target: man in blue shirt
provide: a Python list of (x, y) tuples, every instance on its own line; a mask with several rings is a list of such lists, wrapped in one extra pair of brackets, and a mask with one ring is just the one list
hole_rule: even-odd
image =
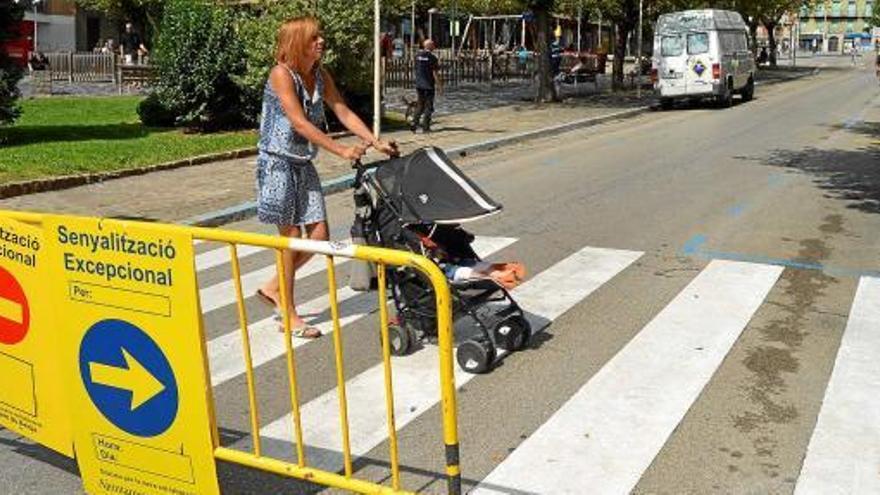
[(426, 39), (423, 44), (423, 49), (415, 56), (415, 83), (418, 99), (410, 130), (415, 133), (421, 122), (422, 115), (424, 114), (424, 122), (422, 126), (423, 132), (430, 132), (431, 117), (434, 111), (435, 87), (442, 85), (438, 74), (439, 66), (439, 59), (432, 53), (436, 47), (432, 39)]
[(550, 59), (550, 64), (551, 76), (555, 79), (559, 74), (561, 70), (562, 54), (562, 50), (561, 45), (558, 38), (551, 42), (549, 51)]

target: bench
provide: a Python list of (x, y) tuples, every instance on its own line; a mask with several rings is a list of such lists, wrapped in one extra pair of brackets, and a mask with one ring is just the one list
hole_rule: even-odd
[(149, 65), (120, 65), (118, 69), (117, 78), (119, 94), (122, 94), (124, 86), (129, 85), (141, 86), (150, 84), (156, 79), (156, 70), (155, 66)]
[[(592, 82), (598, 90), (598, 80), (597, 75), (605, 73), (607, 56), (603, 54), (581, 54), (580, 56), (573, 54), (564, 54), (559, 77), (560, 81), (567, 84), (571, 84), (585, 82)], [(580, 63), (578, 70), (572, 70)]]

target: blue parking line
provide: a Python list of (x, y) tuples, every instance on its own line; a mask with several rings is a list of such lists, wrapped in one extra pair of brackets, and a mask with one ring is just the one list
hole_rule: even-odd
[(821, 263), (800, 261), (793, 259), (777, 258), (769, 256), (702, 249), (701, 246), (705, 244), (706, 237), (702, 235), (697, 235), (688, 240), (680, 251), (684, 254), (711, 260), (718, 259), (780, 266), (788, 268), (819, 271), (832, 276), (849, 277), (860, 277), (864, 276), (875, 277), (880, 277), (880, 270), (871, 270), (846, 267), (829, 266)]

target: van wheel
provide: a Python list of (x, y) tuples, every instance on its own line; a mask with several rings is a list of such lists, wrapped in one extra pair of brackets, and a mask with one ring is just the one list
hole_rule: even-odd
[(750, 78), (746, 86), (742, 92), (742, 97), (743, 101), (749, 101), (753, 99), (755, 86), (753, 79)]
[(670, 98), (661, 98), (660, 101), (660, 105), (661, 109), (666, 110), (671, 110), (673, 107), (674, 101)]
[(721, 108), (730, 108), (733, 104), (733, 97), (732, 92), (729, 86), (725, 90), (723, 94), (718, 96), (716, 101)]

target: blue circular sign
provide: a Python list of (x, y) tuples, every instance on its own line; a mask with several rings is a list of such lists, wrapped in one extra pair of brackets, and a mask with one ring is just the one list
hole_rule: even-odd
[(80, 344), (79, 359), (81, 378), (89, 396), (102, 415), (116, 426), (131, 434), (143, 437), (151, 437), (161, 434), (171, 426), (176, 418), (179, 402), (177, 384), (170, 364), (160, 348), (143, 330), (123, 320), (108, 319), (96, 323), (87, 331)]

